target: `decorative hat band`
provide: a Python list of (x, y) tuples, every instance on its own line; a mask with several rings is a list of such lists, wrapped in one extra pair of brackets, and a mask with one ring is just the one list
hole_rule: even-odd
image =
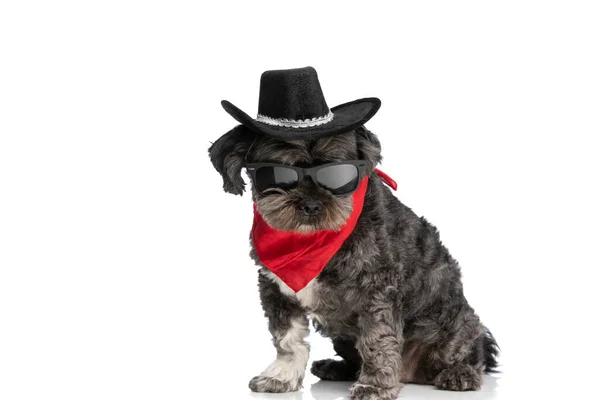
[(264, 123), (270, 125), (282, 127), (303, 128), (312, 127), (325, 124), (333, 120), (334, 115), (331, 111), (326, 115), (321, 117), (317, 117), (310, 119), (300, 120), (296, 120), (281, 118), (274, 118), (259, 114), (257, 116), (256, 121)]

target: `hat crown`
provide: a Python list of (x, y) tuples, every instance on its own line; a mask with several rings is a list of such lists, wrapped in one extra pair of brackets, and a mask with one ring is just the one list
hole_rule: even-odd
[(310, 67), (291, 69), (266, 71), (261, 75), (258, 114), (262, 116), (277, 119), (295, 120), (295, 121), (319, 118), (327, 115), (330, 111), (325, 100), (318, 78), (316, 70)]

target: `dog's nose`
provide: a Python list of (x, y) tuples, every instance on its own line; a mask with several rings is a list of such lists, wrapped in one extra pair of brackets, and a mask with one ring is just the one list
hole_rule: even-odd
[(320, 201), (312, 200), (304, 200), (300, 205), (300, 207), (304, 214), (308, 216), (315, 216), (319, 214), (321, 212), (322, 208), (322, 204)]

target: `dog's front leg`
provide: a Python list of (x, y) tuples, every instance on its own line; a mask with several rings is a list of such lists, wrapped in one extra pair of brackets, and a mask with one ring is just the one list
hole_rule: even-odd
[(277, 352), (276, 358), (260, 375), (253, 378), (249, 384), (251, 390), (257, 392), (269, 392), (276, 393), (296, 391), (301, 388), (309, 356), (309, 345), (303, 340), (309, 335), (308, 320), (296, 299), (281, 292), (278, 286), (271, 279), (260, 274), (259, 283), (261, 303), (269, 322), (269, 329), (273, 337), (273, 342)]
[(393, 304), (382, 292), (371, 297), (367, 308), (360, 313), (358, 323), (360, 330), (356, 345), (362, 360), (362, 365), (358, 381), (351, 388), (351, 400), (389, 400), (396, 399), (402, 386), (400, 379), (402, 342), (402, 330), (399, 316), (395, 314)]

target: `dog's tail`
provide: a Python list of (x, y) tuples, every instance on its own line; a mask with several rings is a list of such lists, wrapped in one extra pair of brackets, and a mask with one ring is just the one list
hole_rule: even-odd
[(500, 349), (495, 339), (490, 330), (486, 328), (486, 331), (484, 335), (483, 344), (485, 367), (485, 373), (493, 373), (498, 372), (497, 368), (498, 364), (497, 358), (499, 354)]

